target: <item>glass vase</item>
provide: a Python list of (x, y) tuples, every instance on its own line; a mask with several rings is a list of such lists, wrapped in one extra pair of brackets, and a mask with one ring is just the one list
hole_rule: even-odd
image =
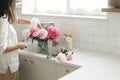
[(39, 42), (38, 40), (37, 46), (38, 44), (37, 52), (41, 54), (45, 54), (48, 55), (48, 40), (40, 40)]

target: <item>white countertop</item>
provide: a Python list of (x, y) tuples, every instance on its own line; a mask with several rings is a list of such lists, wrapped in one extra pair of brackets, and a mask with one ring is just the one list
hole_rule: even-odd
[(38, 59), (47, 61), (57, 64), (61, 64), (68, 65), (77, 69), (78, 68), (82, 67), (81, 66), (75, 63), (69, 61), (61, 62), (56, 62), (56, 60), (54, 58), (46, 59), (47, 57), (47, 55), (41, 54), (34, 52), (26, 50), (19, 50), (19, 54), (22, 55), (27, 56)]
[(78, 65), (81, 65), (82, 67), (71, 73), (67, 75), (60, 79), (58, 80), (120, 80), (120, 56), (110, 55), (104, 53), (104, 54), (102, 53), (94, 52), (79, 50), (77, 53), (73, 54), (73, 58), (75, 58), (70, 62)]

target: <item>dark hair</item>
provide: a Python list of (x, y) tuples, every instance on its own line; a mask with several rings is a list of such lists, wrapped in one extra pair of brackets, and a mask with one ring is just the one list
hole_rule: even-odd
[(9, 23), (13, 24), (13, 22), (14, 24), (16, 20), (15, 7), (16, 0), (0, 0), (0, 17), (4, 16), (5, 14), (6, 18), (8, 18)]

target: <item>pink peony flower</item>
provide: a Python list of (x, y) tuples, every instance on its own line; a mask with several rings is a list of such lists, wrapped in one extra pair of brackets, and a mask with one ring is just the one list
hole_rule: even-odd
[(48, 34), (47, 30), (43, 29), (41, 29), (38, 31), (38, 35), (41, 39), (45, 39), (46, 38)]
[(32, 18), (31, 21), (31, 26), (33, 27), (37, 27), (38, 24), (41, 24), (39, 20), (36, 18)]
[(31, 33), (29, 37), (32, 38), (36, 36), (38, 31), (41, 29), (39, 28), (31, 27), (29, 30)]
[(23, 35), (25, 38), (29, 38), (29, 37), (31, 33), (28, 29), (27, 29), (23, 31)]
[(38, 32), (37, 31), (33, 33), (33, 37), (37, 37), (38, 36)]
[(51, 40), (55, 40), (60, 34), (59, 30), (55, 27), (51, 26), (49, 26), (47, 27), (48, 35), (47, 37)]
[(66, 60), (66, 58), (65, 54), (61, 53), (59, 53), (55, 58), (55, 59), (57, 62), (61, 62)]
[(69, 51), (66, 57), (67, 61), (69, 61), (73, 59), (73, 54), (70, 52)]

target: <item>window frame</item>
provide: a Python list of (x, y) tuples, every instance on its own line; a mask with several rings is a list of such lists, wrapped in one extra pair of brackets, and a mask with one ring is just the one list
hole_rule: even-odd
[[(65, 17), (82, 17), (83, 18), (85, 16), (89, 18), (95, 18), (106, 19), (106, 13), (103, 15), (86, 15), (84, 14), (85, 15), (79, 14), (71, 14), (70, 5), (70, 0), (65, 0), (67, 1), (66, 6), (67, 4), (66, 8), (67, 6), (67, 11), (66, 12), (68, 13), (64, 14), (60, 14), (48, 13), (44, 14), (46, 13), (38, 13), (36, 3), (37, 5), (36, 1), (38, 0), (33, 0), (35, 1), (34, 4), (34, 12), (30, 13), (31, 14), (39, 15), (43, 15), (46, 16), (44, 15), (48, 16), (52, 16)], [(28, 14), (29, 13), (22, 13), (24, 14)]]

